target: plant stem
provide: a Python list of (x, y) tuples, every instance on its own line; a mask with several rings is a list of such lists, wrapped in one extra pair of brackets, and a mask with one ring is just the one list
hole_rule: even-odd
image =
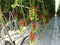
[[(23, 16), (25, 22), (25, 26), (26, 24), (27, 26), (25, 16), (22, 6), (21, 9)], [(21, 1), (21, 6), (22, 4), (22, 0)]]

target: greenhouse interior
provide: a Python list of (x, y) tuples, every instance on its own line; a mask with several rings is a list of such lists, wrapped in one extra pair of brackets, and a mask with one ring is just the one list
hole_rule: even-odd
[(60, 0), (0, 0), (0, 45), (60, 45)]

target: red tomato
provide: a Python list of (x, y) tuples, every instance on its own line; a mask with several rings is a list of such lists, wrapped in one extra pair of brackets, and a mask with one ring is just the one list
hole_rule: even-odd
[(18, 14), (16, 10), (14, 10), (14, 18), (17, 18)]
[(46, 20), (46, 24), (48, 24), (48, 20)]
[(22, 18), (20, 21), (20, 25), (23, 26), (24, 26), (24, 20)]
[(30, 19), (27, 20), (27, 26), (30, 22)]
[(28, 9), (30, 10), (35, 8), (35, 6), (32, 6)]
[(36, 27), (36, 23), (32, 23), (33, 28), (35, 29)]
[(43, 22), (41, 22), (41, 25), (43, 25)]
[(35, 40), (35, 34), (32, 32), (30, 32), (30, 40), (33, 41)]

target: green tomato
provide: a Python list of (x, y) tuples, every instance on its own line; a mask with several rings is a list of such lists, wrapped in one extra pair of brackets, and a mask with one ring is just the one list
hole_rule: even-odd
[(33, 45), (33, 43), (30, 39), (29, 44), (32, 45)]
[(24, 31), (23, 27), (21, 26), (20, 25), (20, 30), (17, 32), (20, 34), (22, 34)]
[(14, 8), (17, 6), (14, 4), (12, 4), (11, 7)]

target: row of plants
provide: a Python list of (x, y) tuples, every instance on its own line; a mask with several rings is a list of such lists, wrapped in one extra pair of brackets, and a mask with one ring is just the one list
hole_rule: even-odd
[[(59, 6), (58, 9), (56, 13), (59, 16), (60, 16), (60, 3), (59, 3)], [(59, 1), (60, 2), (60, 1)]]
[[(28, 11), (30, 7), (35, 7), (36, 10), (37, 10), (39, 16), (40, 16), (40, 13), (42, 16), (43, 14), (41, 14), (43, 12), (43, 13), (48, 13), (46, 14), (47, 15), (47, 17), (53, 17), (53, 15), (55, 14), (55, 0), (51, 0), (49, 1), (49, 0), (46, 0), (46, 1), (45, 0), (32, 0), (31, 1), (29, 0), (27, 1), (27, 0), (14, 0), (12, 1), (12, 0), (7, 1), (7, 0), (1, 0), (1, 8), (3, 13), (7, 14), (9, 11), (12, 11), (15, 8), (17, 9), (18, 13), (20, 13), (20, 16), (22, 16), (23, 14), (22, 14), (24, 12), (25, 15), (28, 15)], [(23, 8), (23, 11), (21, 11), (21, 7)], [(44, 11), (44, 10), (46, 10)], [(44, 6), (43, 6), (44, 5)], [(45, 9), (44, 8), (45, 8)], [(50, 16), (49, 16), (50, 15)]]
[[(29, 32), (28, 30), (29, 34), (29, 38), (30, 42), (29, 40), (30, 45), (35, 41), (36, 34), (36, 30), (37, 26), (36, 28), (36, 22), (40, 22), (40, 24), (41, 26), (45, 24), (48, 24), (49, 20), (54, 16), (55, 12), (55, 0), (48, 0), (50, 1), (46, 0), (12, 0), (14, 1), (10, 0), (1, 0), (0, 3), (1, 1), (0, 10), (0, 15), (2, 16), (0, 16), (2, 20), (1, 19), (2, 22), (4, 27), (6, 28), (6, 25), (4, 24), (6, 24), (10, 21), (14, 21), (15, 25), (18, 23), (19, 20), (19, 24), (18, 33), (21, 34), (24, 32), (24, 28), (23, 30), (24, 26), (29, 26), (31, 23), (32, 28)], [(8, 33), (9, 38), (11, 41), (12, 45), (13, 45), (12, 41), (10, 37), (7, 29), (6, 30), (7, 35)], [(3, 35), (2, 39), (4, 37)], [(2, 19), (2, 18), (3, 18), (4, 19)]]

